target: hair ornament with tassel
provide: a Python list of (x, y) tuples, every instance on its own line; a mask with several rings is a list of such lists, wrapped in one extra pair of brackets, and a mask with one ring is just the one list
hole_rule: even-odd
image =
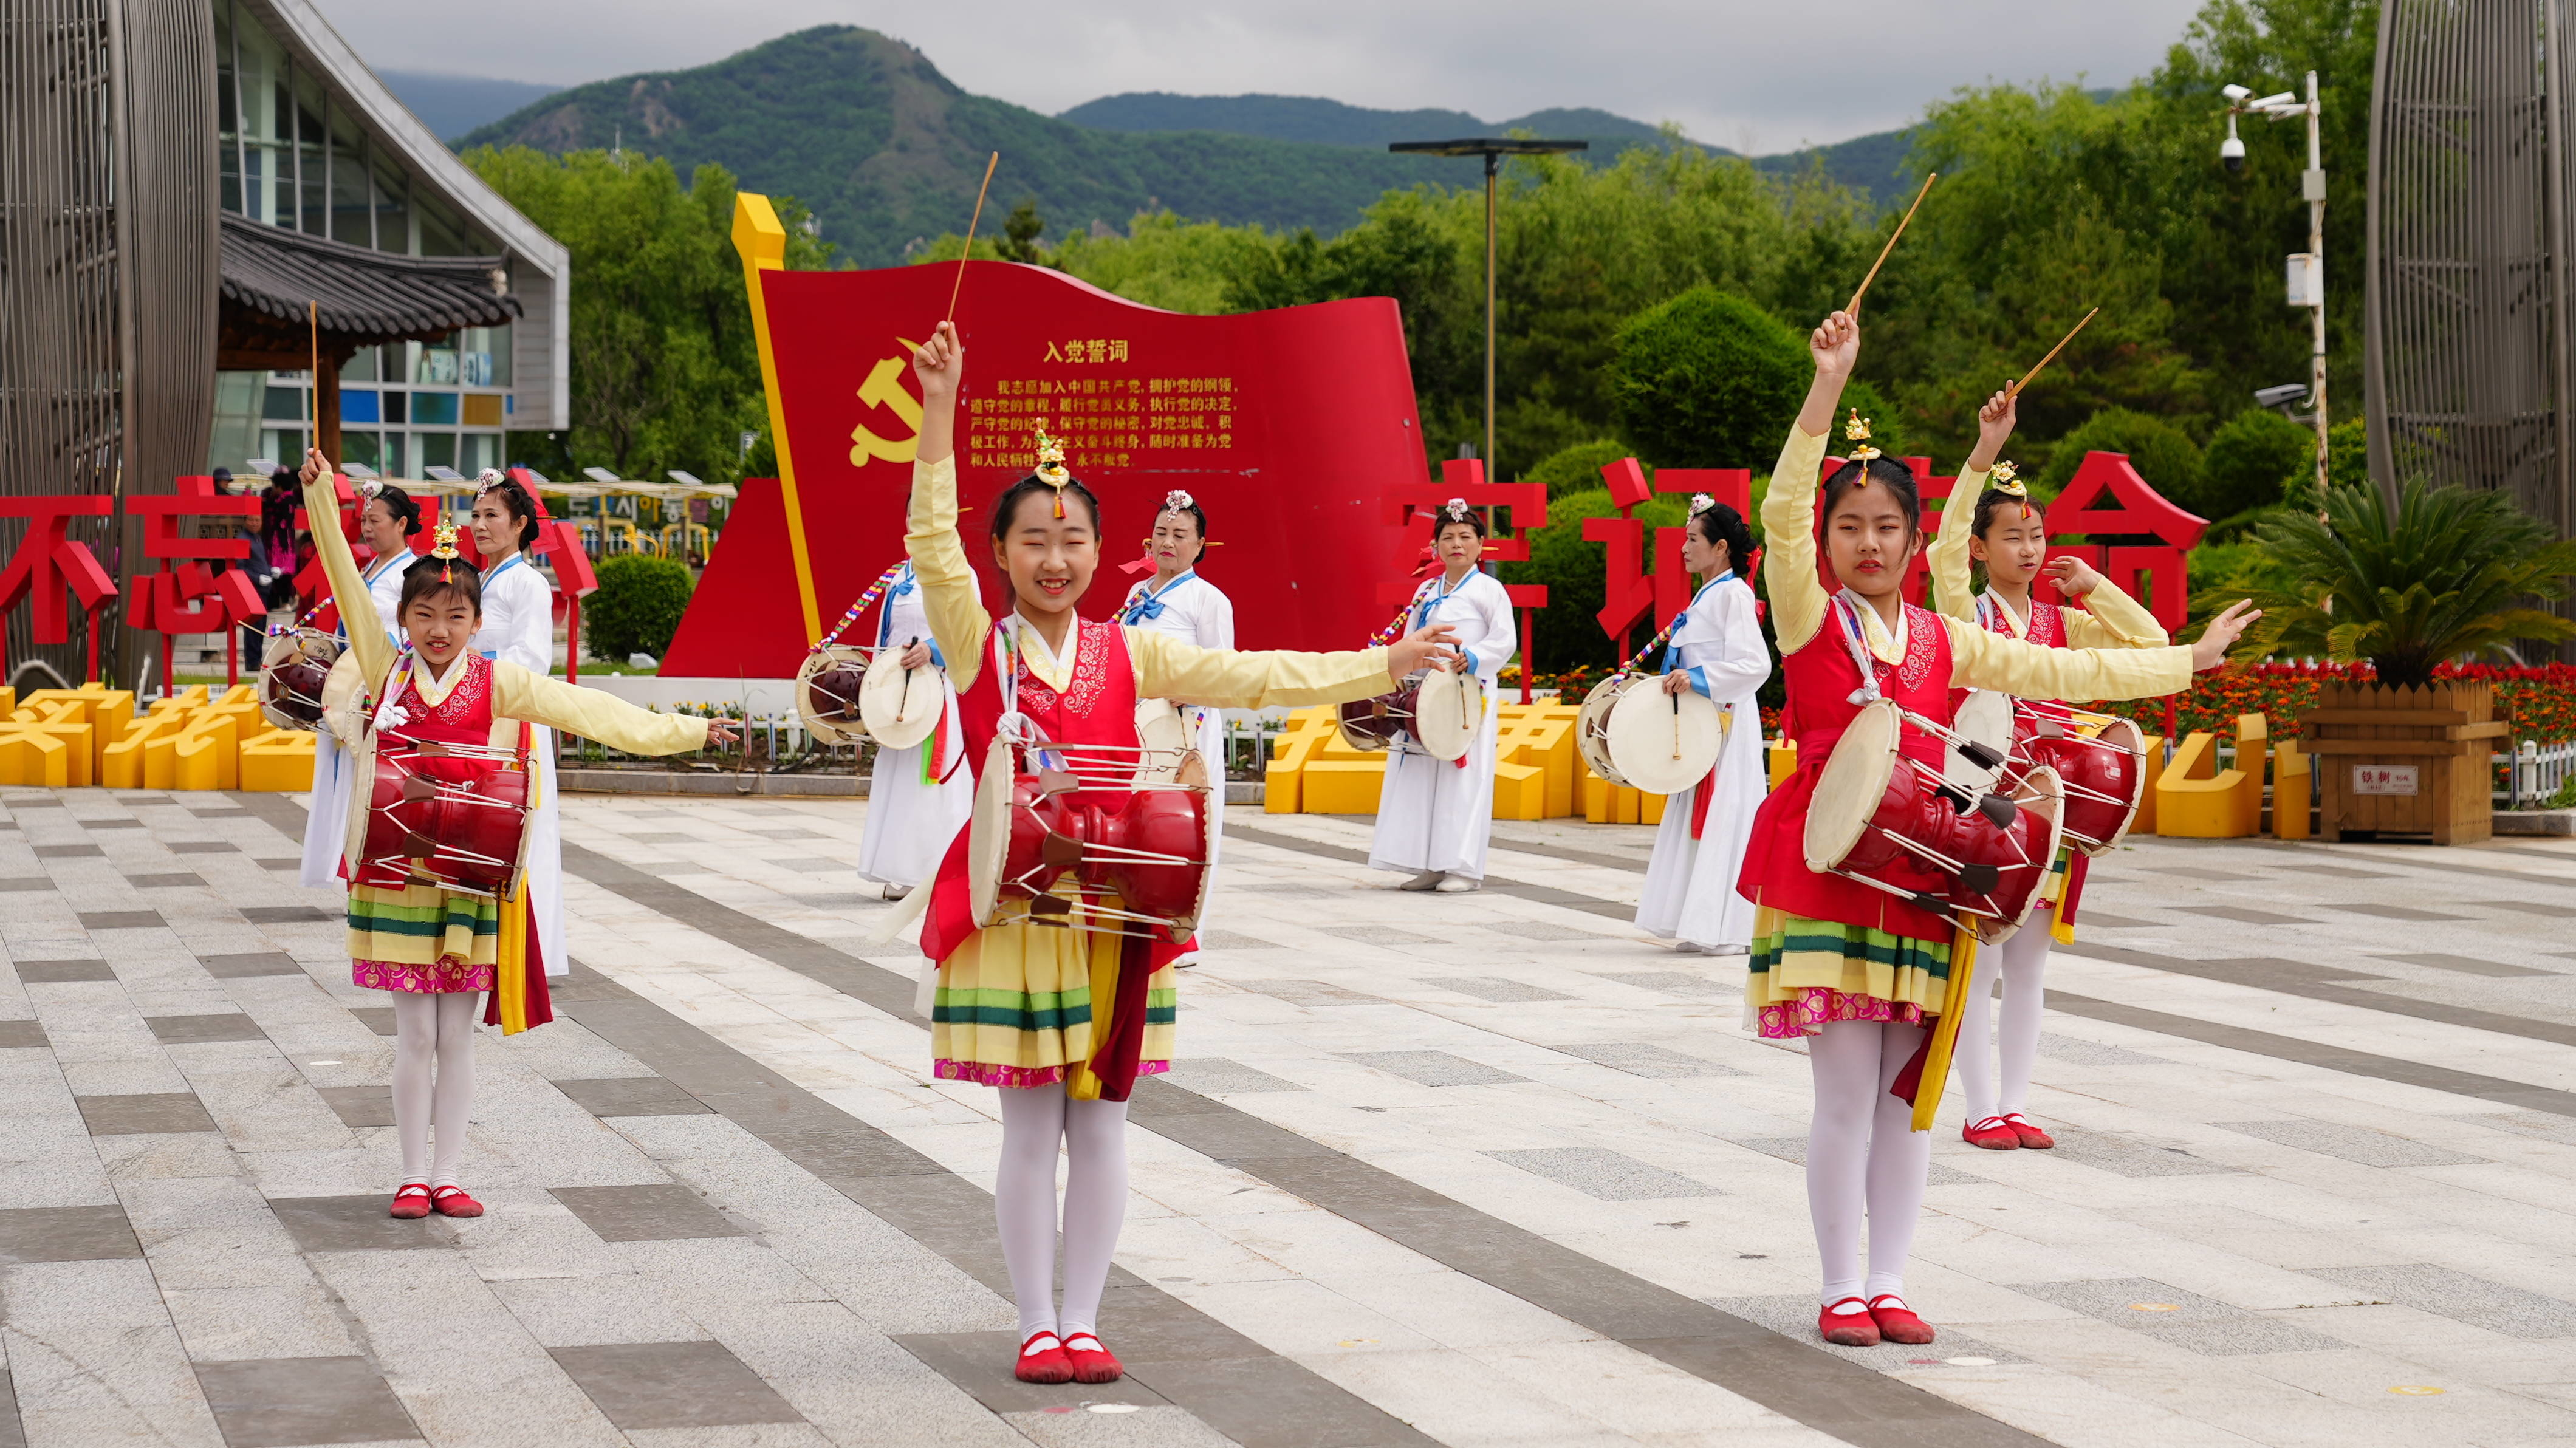
[[(1868, 440), (1873, 436), (1870, 420), (1862, 417), (1854, 406), (1850, 411), (1844, 430), (1846, 440), (1855, 444), (1848, 452), (1849, 460), (1865, 464), (1882, 456), (1881, 451)], [(1867, 473), (1864, 466), (1859, 485), (1867, 486)]]
[(502, 470), (491, 468), (484, 468), (480, 473), (476, 487), (476, 494), (478, 498), (495, 488), (511, 481)]
[(1464, 522), (1471, 520), (1471, 508), (1463, 497), (1453, 497), (1447, 501), (1442, 510), (1444, 519), (1453, 522)]
[(1042, 428), (1035, 431), (1035, 447), (1037, 464), (1033, 475), (1054, 490), (1053, 518), (1061, 519), (1066, 516), (1063, 501), (1064, 489), (1074, 480), (1064, 465), (1065, 451), (1062, 441), (1047, 435)]
[(453, 565), (460, 555), (455, 543), (460, 531), (456, 524), (442, 522), (435, 527), (435, 544), (429, 556), (441, 562), (441, 580), (444, 584), (453, 582)]
[(1196, 506), (1194, 496), (1185, 490), (1175, 489), (1168, 492), (1164, 501), (1163, 513), (1180, 513)]
[(1705, 493), (1693, 493), (1690, 498), (1686, 517), (1697, 517), (1712, 510), (1717, 506), (1717, 502), (1712, 495)]

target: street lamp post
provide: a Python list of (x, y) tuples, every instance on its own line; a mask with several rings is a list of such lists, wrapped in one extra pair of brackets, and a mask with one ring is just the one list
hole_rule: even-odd
[(1588, 142), (1510, 138), (1483, 138), (1436, 141), (1389, 143), (1390, 152), (1444, 156), (1482, 156), (1484, 167), (1485, 207), (1485, 283), (1484, 464), (1489, 481), (1501, 481), (1495, 462), (1497, 179), (1499, 157), (1507, 155), (1549, 155), (1588, 150)]
[(2291, 305), (2311, 308), (2312, 342), (2310, 393), (2316, 434), (2315, 477), (2321, 499), (2328, 484), (2328, 414), (2326, 384), (2326, 328), (2323, 219), (2327, 192), (2321, 156), (2321, 109), (2316, 72), (2306, 73), (2306, 100), (2300, 101), (2296, 92), (2284, 92), (2254, 100), (2249, 88), (2231, 84), (2221, 89), (2228, 102), (2228, 133), (2219, 154), (2230, 174), (2242, 173), (2246, 148), (2237, 134), (2236, 117), (2241, 114), (2262, 114), (2276, 121), (2303, 115), (2307, 120), (2308, 165), (2302, 176), (2302, 192), (2310, 210), (2310, 246), (2308, 252), (2287, 258), (2288, 300)]

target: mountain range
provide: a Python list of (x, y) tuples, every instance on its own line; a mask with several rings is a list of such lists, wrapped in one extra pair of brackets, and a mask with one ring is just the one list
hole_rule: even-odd
[[(1001, 153), (992, 193), (997, 208), (1031, 199), (1053, 233), (1112, 224), (1159, 205), (1186, 217), (1338, 234), (1385, 191), (1426, 182), (1471, 187), (1482, 178), (1479, 160), (1388, 154), (1388, 139), (1445, 139), (1517, 129), (1592, 142), (1588, 160), (1607, 161), (1629, 146), (1687, 144), (1645, 124), (1598, 110), (1551, 110), (1492, 124), (1461, 112), (1372, 110), (1317, 98), (1273, 96), (1198, 97), (1136, 92), (1087, 102), (1055, 117), (962, 90), (910, 45), (859, 27), (825, 26), (789, 34), (702, 67), (625, 76), (555, 91), (451, 139), (457, 147), (522, 144), (553, 152), (615, 146), (668, 157), (683, 175), (704, 161), (725, 165), (746, 189), (794, 196), (812, 210), (842, 258), (866, 266), (894, 264), (923, 239), (964, 230), (987, 153)], [(1755, 159), (1761, 169), (1783, 173), (1821, 162), (1828, 175), (1880, 200), (1898, 189), (1908, 133), (1888, 132), (1813, 151)]]

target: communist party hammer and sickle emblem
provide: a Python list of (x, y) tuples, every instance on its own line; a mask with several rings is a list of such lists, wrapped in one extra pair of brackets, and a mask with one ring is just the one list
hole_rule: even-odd
[(915, 460), (923, 411), (921, 402), (912, 395), (901, 380), (911, 355), (921, 344), (897, 337), (902, 353), (877, 360), (855, 394), (869, 408), (881, 407), (893, 413), (905, 428), (901, 437), (881, 437), (863, 421), (852, 428), (849, 458), (852, 467), (865, 467), (872, 459), (905, 464)]

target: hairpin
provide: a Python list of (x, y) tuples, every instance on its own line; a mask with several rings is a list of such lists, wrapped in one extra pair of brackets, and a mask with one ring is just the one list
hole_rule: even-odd
[(486, 468), (480, 472), (475, 494), (478, 498), (487, 492), (510, 481), (505, 473), (498, 469)]
[(1705, 493), (1696, 493), (1691, 496), (1686, 516), (1696, 517), (1713, 509), (1717, 504), (1713, 496)]
[(441, 582), (452, 582), (453, 562), (460, 556), (456, 545), (459, 529), (456, 525), (442, 522), (436, 526), (434, 535), (435, 543), (430, 556), (442, 562)]
[[(1850, 411), (1845, 427), (1845, 440), (1858, 444), (1849, 451), (1850, 460), (1865, 463), (1881, 456), (1880, 450), (1868, 442), (1872, 434), (1870, 420), (1861, 417), (1855, 406)], [(1865, 467), (1859, 483), (1864, 487), (1867, 483), (1867, 475)]]
[(1473, 521), (1471, 510), (1464, 498), (1452, 498), (1444, 505), (1443, 512), (1446, 521), (1459, 522)]
[(1064, 518), (1063, 490), (1073, 479), (1063, 465), (1064, 451), (1063, 444), (1040, 429), (1035, 432), (1037, 466), (1033, 475), (1055, 490), (1053, 516), (1058, 519)]
[(2027, 498), (2027, 486), (2018, 479), (2015, 467), (2010, 462), (1998, 461), (1990, 472), (1988, 485), (1990, 489), (2018, 498)]
[(372, 500), (380, 496), (386, 484), (381, 478), (372, 477), (360, 480), (357, 486), (357, 492), (363, 499)]
[(1193, 496), (1188, 491), (1176, 489), (1167, 493), (1164, 503), (1163, 511), (1169, 513), (1178, 513), (1186, 511), (1196, 506)]

